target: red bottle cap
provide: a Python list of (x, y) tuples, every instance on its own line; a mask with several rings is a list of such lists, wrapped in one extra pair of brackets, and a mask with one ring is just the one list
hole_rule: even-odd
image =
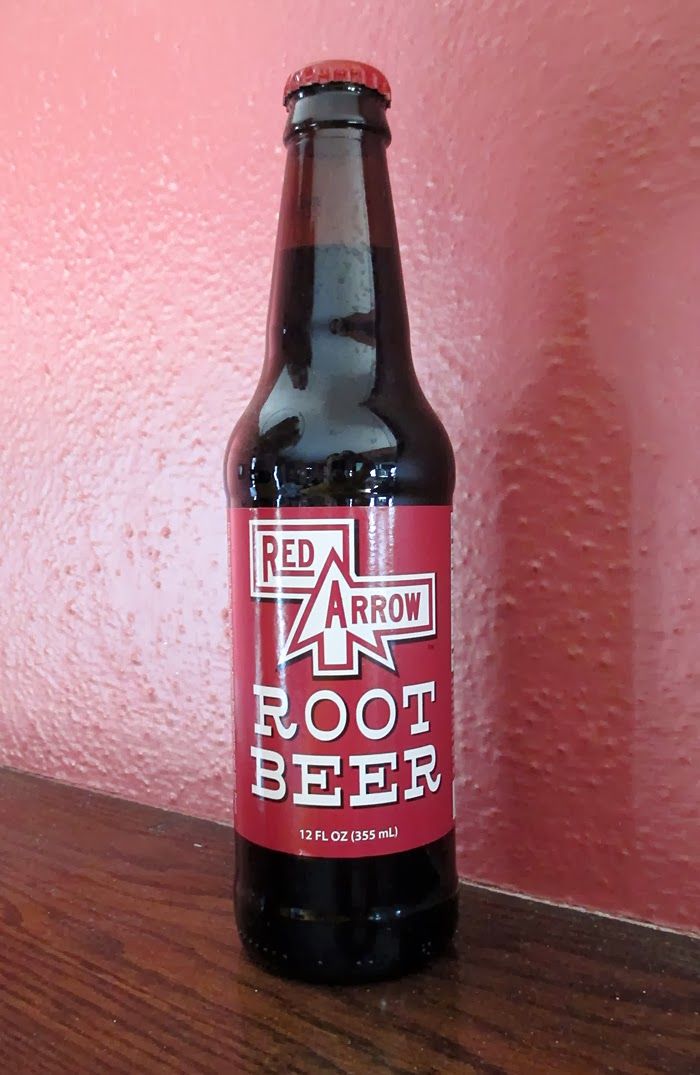
[(335, 82), (355, 84), (369, 88), (381, 94), (389, 106), (391, 99), (391, 90), (388, 80), (381, 71), (371, 65), (351, 60), (330, 60), (307, 65), (290, 75), (285, 85), (283, 102), (286, 103), (290, 95), (302, 88), (315, 85), (322, 85)]

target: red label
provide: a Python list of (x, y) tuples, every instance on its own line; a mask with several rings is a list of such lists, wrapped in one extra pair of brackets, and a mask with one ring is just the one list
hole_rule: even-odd
[(450, 617), (450, 507), (231, 509), (235, 736), (235, 825), (241, 836), (271, 849), (309, 856), (355, 857), (393, 853), (424, 845), (446, 834), (453, 826), (452, 707)]

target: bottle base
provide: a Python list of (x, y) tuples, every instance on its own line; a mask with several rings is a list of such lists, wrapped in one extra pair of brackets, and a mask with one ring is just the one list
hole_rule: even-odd
[(398, 977), (419, 970), (447, 949), (457, 926), (457, 894), (451, 897), (390, 919), (333, 922), (277, 916), (273, 919), (238, 912), (238, 929), (245, 951), (256, 964), (278, 976), (325, 984), (357, 984)]

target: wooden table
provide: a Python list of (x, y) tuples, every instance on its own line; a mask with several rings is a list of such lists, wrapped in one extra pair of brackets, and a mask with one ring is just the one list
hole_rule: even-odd
[(234, 931), (231, 903), (231, 831), (222, 826), (125, 802), (0, 769), (0, 1071), (3, 1075), (187, 1073), (433, 1073), (540, 1075), (609, 1073), (700, 1074), (700, 940), (548, 906), (464, 885), (458, 950), (421, 975), (370, 987), (320, 988), (278, 980), (254, 968), (242, 954)]

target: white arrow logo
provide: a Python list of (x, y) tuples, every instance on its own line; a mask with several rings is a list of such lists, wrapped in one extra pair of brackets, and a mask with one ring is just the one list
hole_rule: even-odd
[(349, 676), (359, 674), (360, 654), (396, 672), (396, 666), (390, 643), (430, 637), (436, 635), (435, 574), (360, 576), (355, 571), (355, 525), (351, 519), (293, 521), (251, 520), (251, 596), (300, 601), (300, 607), (280, 657), (281, 664), (310, 653), (315, 676)]

